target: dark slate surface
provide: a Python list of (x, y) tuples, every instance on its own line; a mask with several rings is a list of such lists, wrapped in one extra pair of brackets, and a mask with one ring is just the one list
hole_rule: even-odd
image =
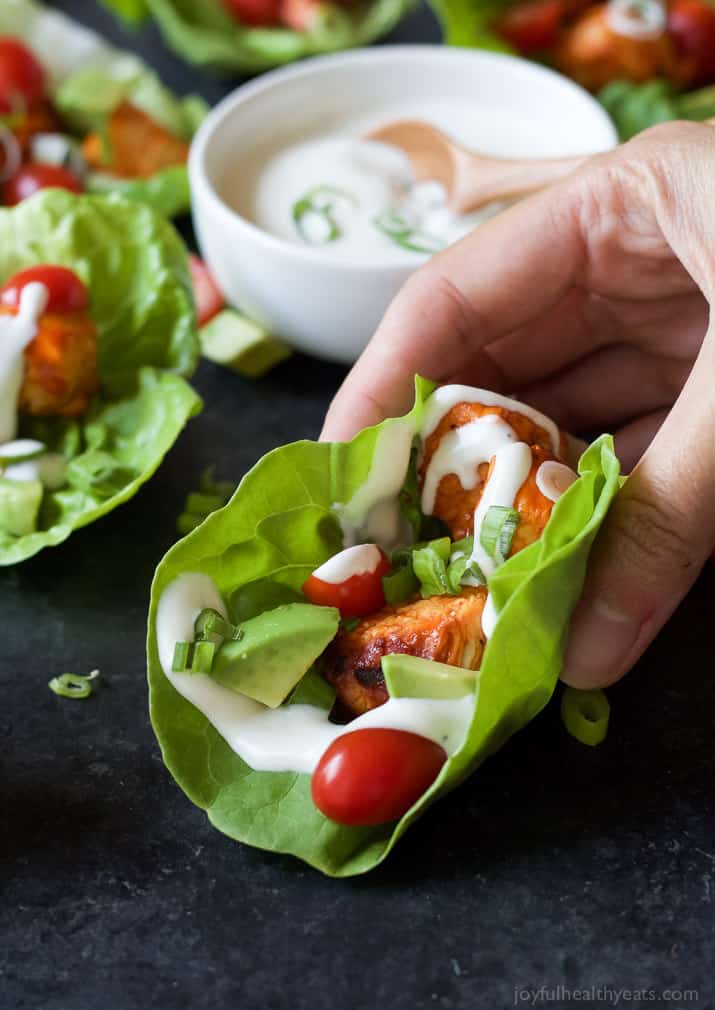
[[(612, 730), (604, 746), (590, 751), (564, 734), (553, 706), (410, 832), (386, 864), (367, 877), (341, 882), (325, 879), (296, 861), (240, 847), (213, 831), (165, 772), (147, 718), (143, 640), (148, 588), (154, 566), (170, 543), (181, 503), (207, 462), (215, 462), (221, 476), (239, 477), (265, 450), (294, 437), (315, 436), (341, 371), (298, 357), (253, 385), (204, 364), (196, 382), (207, 403), (153, 480), (128, 506), (26, 564), (0, 573), (0, 601), (4, 633), (0, 654), (0, 795), (3, 801), (0, 924), (0, 1010), (196, 1010), (229, 1007), (241, 1010), (472, 1008), (612, 1006), (620, 989), (619, 1006), (713, 1008), (715, 886), (713, 613), (715, 568), (710, 569), (634, 673), (612, 692)], [(151, 58), (171, 85), (217, 98), (226, 87), (200, 77), (168, 55), (151, 29), (132, 39), (91, 3), (67, 0), (59, 5)], [(95, 665), (103, 670), (102, 690), (86, 704), (55, 698), (45, 684), (62, 669), (86, 671)], [(402, 25), (397, 40), (433, 39), (436, 29), (424, 10)]]

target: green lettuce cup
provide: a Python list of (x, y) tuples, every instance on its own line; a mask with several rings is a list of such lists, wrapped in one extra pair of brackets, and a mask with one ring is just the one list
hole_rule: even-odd
[[(99, 35), (56, 10), (52, 10), (32, 0), (4, 0), (0, 6), (0, 35), (12, 35), (24, 41), (41, 63), (49, 81), (49, 96), (64, 125), (79, 139), (91, 132), (104, 137), (111, 114), (124, 102), (130, 103), (179, 140), (189, 142), (209, 108), (197, 95), (178, 99), (161, 82), (155, 73), (136, 55), (110, 47)], [(87, 191), (100, 193), (118, 191), (130, 198), (145, 202), (168, 218), (189, 211), (190, 195), (186, 165), (171, 165), (146, 178), (120, 178), (107, 172), (93, 171), (87, 175)]]
[(41, 440), (51, 452), (61, 452), (67, 461), (67, 478), (60, 490), (44, 490), (35, 528), (18, 536), (8, 532), (2, 518), (22, 510), (22, 497), (28, 486), (3, 479), (0, 500), (0, 565), (13, 565), (67, 539), (74, 530), (96, 520), (130, 498), (154, 472), (190, 417), (201, 409), (201, 401), (184, 377), (192, 374), (200, 354), (185, 248), (171, 225), (145, 205), (127, 200), (120, 195), (79, 197), (62, 190), (46, 190), (10, 209), (0, 209), (0, 284), (25, 267), (47, 263), (69, 267), (82, 279), (90, 293), (89, 312), (96, 326), (100, 389), (84, 416), (75, 419), (21, 415), (18, 437)]
[[(541, 539), (508, 559), (488, 580), (499, 617), (477, 674), (474, 710), (462, 744), (451, 754), (434, 783), (399, 821), (371, 827), (350, 827), (330, 821), (313, 805), (310, 774), (254, 770), (240, 758), (204, 715), (177, 690), (161, 664), (166, 652), (157, 631), (157, 614), (166, 589), (190, 572), (211, 579), (230, 619), (239, 623), (297, 599), (305, 578), (342, 547), (342, 529), (336, 503), (348, 503), (368, 479), (379, 440), (399, 441), (399, 425), (416, 427), (433, 385), (418, 379), (416, 403), (410, 415), (366, 429), (348, 443), (296, 442), (271, 451), (243, 478), (229, 503), (176, 545), (159, 564), (152, 586), (147, 645), (151, 720), (168, 769), (190, 800), (206, 811), (211, 824), (230, 837), (265, 850), (293, 854), (327, 875), (341, 877), (364, 873), (380, 863), (411, 824), (439, 797), (458, 785), (549, 702), (558, 679), (569, 617), (581, 591), (591, 544), (619, 487), (619, 465), (610, 436), (602, 436), (585, 451), (578, 466), (580, 476), (557, 502)], [(332, 703), (332, 692), (311, 668), (286, 703), (309, 703), (327, 710)]]
[(414, 0), (358, 0), (351, 10), (332, 4), (308, 31), (297, 31), (281, 27), (244, 27), (228, 14), (220, 0), (203, 0), (202, 4), (189, 0), (104, 0), (105, 4), (121, 16), (136, 23), (149, 13), (154, 17), (167, 43), (188, 62), (223, 73), (258, 72), (311, 56), (369, 44), (392, 30), (414, 5)]

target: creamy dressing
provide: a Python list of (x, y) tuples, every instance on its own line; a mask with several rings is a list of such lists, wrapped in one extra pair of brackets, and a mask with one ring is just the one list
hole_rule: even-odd
[(252, 768), (259, 771), (288, 771), (312, 773), (326, 748), (341, 735), (365, 728), (394, 728), (419, 734), (438, 742), (450, 756), (461, 747), (472, 719), (476, 702), (476, 695), (445, 701), (429, 699), (395, 698), (342, 726), (330, 723), (327, 711), (312, 705), (288, 705), (272, 709), (226, 688), (204, 675), (175, 673), (171, 669), (175, 642), (193, 640), (195, 619), (203, 608), (211, 607), (227, 618), (225, 605), (212, 579), (202, 573), (184, 573), (172, 581), (163, 592), (157, 609), (156, 630), (159, 658), (164, 673), (179, 693), (201, 711), (233, 750)]
[(344, 546), (349, 547), (365, 541), (375, 541), (388, 552), (405, 542), (408, 532), (399, 507), (399, 494), (407, 476), (413, 439), (415, 433), (413, 423), (404, 419), (391, 422), (379, 432), (375, 445), (372, 462), (366, 479), (347, 503), (334, 503), (332, 507), (338, 517), (343, 535)]
[(358, 545), (345, 549), (332, 557), (312, 573), (315, 578), (330, 584), (340, 584), (353, 577), (374, 572), (382, 560), (382, 555), (379, 549), (374, 543)]
[[(310, 233), (315, 227), (316, 247), (334, 257), (363, 261), (384, 260), (419, 262), (440, 246), (451, 244), (505, 206), (499, 201), (468, 215), (454, 215), (448, 208), (445, 189), (433, 179), (417, 183), (406, 157), (396, 148), (360, 139), (387, 123), (403, 120), (418, 120), (434, 125), (465, 146), (485, 154), (506, 157), (536, 157), (579, 153), (568, 136), (549, 135), (540, 124), (476, 101), (441, 100), (409, 101), (385, 103), (378, 112), (347, 108), (334, 116), (326, 115), (241, 153), (240, 166), (229, 168), (220, 188), (228, 202), (244, 217), (268, 233), (291, 243), (306, 244), (294, 219), (294, 206), (317, 187), (333, 186), (343, 191), (352, 198), (333, 201), (332, 213), (341, 235), (328, 243), (325, 222), (304, 220)], [(387, 210), (400, 212), (413, 232), (438, 240), (436, 247), (420, 252), (407, 249), (373, 222)]]
[(517, 412), (529, 418), (549, 435), (554, 453), (560, 454), (560, 437), (558, 428), (552, 420), (534, 408), (517, 400), (499, 394), (495, 392), (464, 385), (454, 384), (439, 387), (433, 392), (425, 405), (420, 428), (421, 440), (426, 440), (436, 429), (446, 413), (460, 403), (476, 403), (492, 407), (501, 407), (510, 411)]
[(488, 463), (496, 452), (504, 445), (516, 441), (516, 435), (512, 427), (496, 415), (486, 415), (444, 434), (431, 458), (425, 474), (421, 502), (422, 511), (426, 516), (433, 513), (437, 491), (441, 480), (449, 474), (455, 474), (465, 490), (472, 490), (479, 481), (478, 467), (483, 463)]
[(47, 304), (48, 298), (47, 288), (39, 282), (32, 282), (24, 286), (20, 294), (20, 301), (17, 313), (0, 315), (0, 443), (14, 439), (17, 432), (18, 418), (18, 402), (24, 374), (25, 364), (23, 354), (26, 348), (37, 335), (37, 323)]
[(47, 452), (35, 458), (0, 468), (0, 475), (7, 480), (22, 482), (40, 481), (47, 490), (53, 491), (57, 490), (65, 484), (67, 463), (63, 454)]

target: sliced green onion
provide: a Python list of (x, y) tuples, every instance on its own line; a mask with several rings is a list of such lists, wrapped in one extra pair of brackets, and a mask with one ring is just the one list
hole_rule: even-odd
[(216, 494), (207, 494), (200, 492), (192, 492), (188, 494), (185, 505), (185, 512), (206, 516), (225, 505), (225, 500), (224, 496)]
[(463, 554), (467, 556), (471, 556), (474, 546), (474, 540), (473, 536), (468, 536), (451, 544), (451, 555), (453, 558), (455, 554)]
[(408, 599), (419, 590), (419, 582), (410, 563), (397, 568), (388, 574), (382, 577), (382, 584), (386, 602), (390, 604), (398, 604)]
[(208, 641), (199, 641), (194, 644), (191, 665), (191, 673), (209, 674), (211, 671), (216, 650), (215, 643)]
[(200, 525), (207, 516), (184, 512), (178, 517), (177, 524), (177, 531), (183, 536), (188, 534)]
[(211, 608), (204, 608), (195, 620), (194, 626), (195, 640), (210, 640), (210, 636), (217, 636), (224, 640), (240, 640), (243, 634), (242, 630), (237, 626), (224, 619), (219, 612)]
[(341, 619), (340, 624), (343, 629), (349, 633), (353, 631), (358, 627), (360, 623), (360, 619), (356, 617), (349, 617)]
[(93, 685), (100, 675), (99, 669), (94, 669), (87, 676), (69, 673), (64, 673), (48, 682), (48, 686), (57, 695), (68, 698), (81, 699), (89, 697), (93, 691)]
[(394, 209), (389, 209), (373, 218), (373, 225), (394, 243), (399, 246), (410, 251), (429, 254), (437, 252), (445, 248), (446, 243), (437, 237), (413, 227), (407, 219)]
[(193, 649), (193, 643), (180, 641), (175, 644), (171, 670), (174, 672), (183, 672), (190, 668)]
[[(329, 185), (320, 185), (311, 189), (301, 198), (294, 203), (292, 210), (293, 221), (300, 236), (308, 245), (320, 245), (327, 244), (341, 237), (342, 232), (334, 218), (336, 200), (343, 200), (355, 207), (358, 203), (353, 195), (337, 187)], [(321, 221), (324, 237), (316, 237), (310, 232), (309, 222), (311, 218)]]
[(420, 583), (420, 591), (423, 598), (451, 593), (448, 580), (445, 561), (435, 548), (430, 545), (413, 551), (412, 560), (414, 573)]
[(561, 703), (561, 717), (567, 732), (581, 743), (591, 746), (596, 746), (604, 740), (607, 734), (610, 714), (610, 705), (604, 692), (598, 689), (592, 690), (580, 690), (567, 686), (563, 693)]
[(502, 564), (508, 556), (512, 541), (519, 522), (519, 514), (515, 509), (504, 506), (492, 506), (488, 509), (481, 525), (479, 537), (481, 546), (492, 559), (498, 564)]

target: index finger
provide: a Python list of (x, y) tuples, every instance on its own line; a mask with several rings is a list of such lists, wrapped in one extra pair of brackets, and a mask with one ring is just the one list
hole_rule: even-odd
[(323, 440), (347, 440), (364, 427), (407, 411), (412, 403), (414, 375), (420, 374), (435, 381), (449, 381), (478, 360), (481, 383), (488, 386), (500, 385), (497, 370), (480, 350), (499, 337), (531, 322), (552, 307), (568, 290), (584, 254), (574, 213), (570, 214), (565, 183), (515, 205), (474, 230), (463, 240), (436, 256), (412, 276), (393, 301), (372, 339), (340, 388), (329, 409), (321, 435)]

